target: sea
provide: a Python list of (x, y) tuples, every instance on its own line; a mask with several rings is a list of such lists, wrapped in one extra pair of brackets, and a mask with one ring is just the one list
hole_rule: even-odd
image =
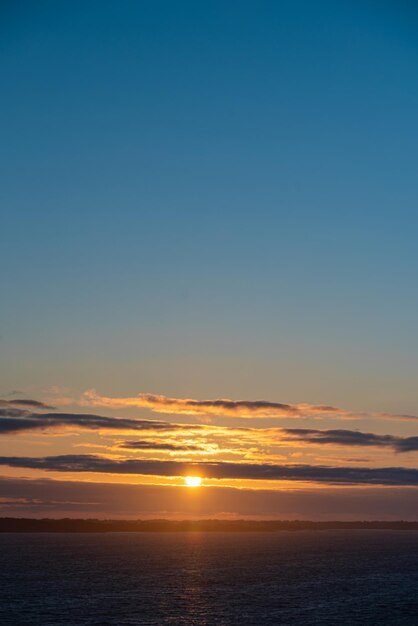
[(376, 625), (407, 626), (418, 625), (418, 531), (329, 530), (261, 533), (209, 533), (201, 532), (66, 534), (23, 534), (5, 533), (0, 535), (0, 626), (58, 626), (62, 625), (111, 626), (193, 626), (258, 626), (281, 625), (325, 626)]

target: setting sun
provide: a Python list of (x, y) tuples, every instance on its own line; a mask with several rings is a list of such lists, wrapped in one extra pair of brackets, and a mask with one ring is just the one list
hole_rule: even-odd
[(186, 476), (185, 478), (185, 482), (188, 487), (198, 487), (201, 485), (202, 479), (201, 477), (195, 476)]

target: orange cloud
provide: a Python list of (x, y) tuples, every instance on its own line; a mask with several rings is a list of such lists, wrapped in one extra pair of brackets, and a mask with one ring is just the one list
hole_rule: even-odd
[(289, 404), (259, 400), (254, 401), (225, 399), (203, 400), (173, 398), (161, 395), (141, 393), (133, 397), (125, 397), (113, 398), (100, 395), (92, 389), (85, 392), (79, 403), (84, 406), (96, 406), (118, 408), (129, 408), (133, 407), (148, 409), (157, 413), (172, 413), (182, 415), (217, 416), (222, 416), (246, 418), (274, 418), (340, 416), (350, 417), (350, 413), (343, 409), (327, 405), (299, 404)]
[(218, 416), (241, 418), (297, 418), (354, 420), (363, 418), (384, 419), (399, 421), (418, 421), (418, 416), (406, 414), (393, 414), (382, 412), (353, 412), (342, 408), (324, 404), (318, 405), (307, 403), (290, 404), (263, 400), (236, 400), (226, 399), (200, 400), (189, 398), (174, 398), (157, 394), (141, 393), (132, 397), (109, 397), (98, 394), (94, 388), (83, 393), (80, 399), (74, 403), (83, 406), (118, 408), (142, 408), (158, 413), (197, 416), (203, 417)]

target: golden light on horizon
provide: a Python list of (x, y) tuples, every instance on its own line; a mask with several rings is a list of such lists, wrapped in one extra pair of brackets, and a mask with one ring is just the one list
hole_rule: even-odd
[(190, 487), (198, 487), (200, 486), (202, 482), (202, 478), (198, 476), (186, 476), (184, 479), (187, 486)]

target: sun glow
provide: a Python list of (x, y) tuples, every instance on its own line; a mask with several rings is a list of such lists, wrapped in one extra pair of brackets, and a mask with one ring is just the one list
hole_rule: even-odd
[(186, 476), (184, 479), (187, 486), (190, 487), (198, 487), (201, 485), (202, 479), (201, 477), (195, 476)]

